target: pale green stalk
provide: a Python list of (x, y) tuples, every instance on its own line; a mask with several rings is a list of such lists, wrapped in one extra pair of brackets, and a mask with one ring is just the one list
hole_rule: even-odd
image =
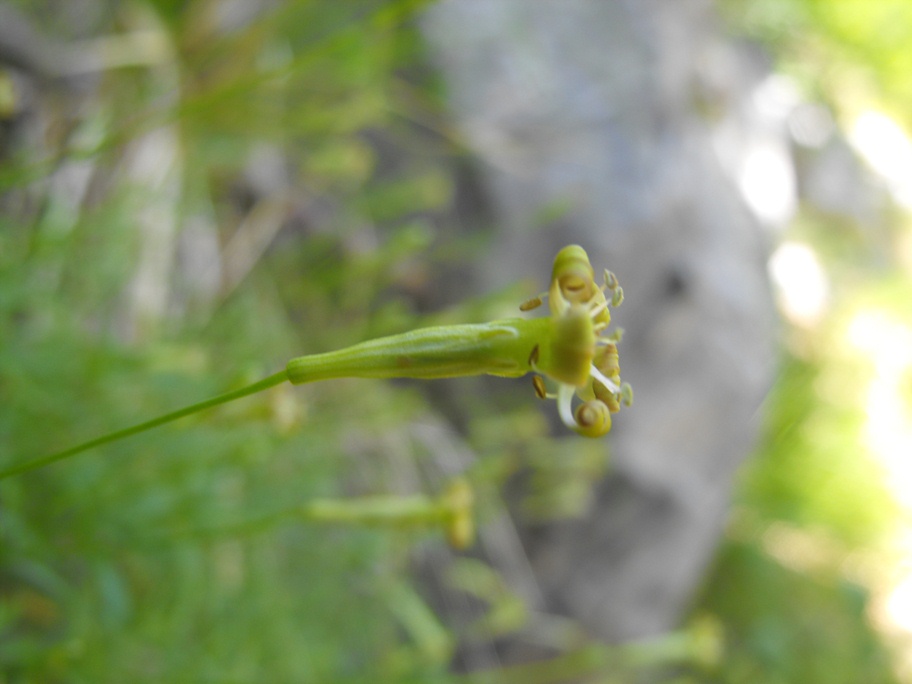
[(261, 391), (279, 384), (288, 378), (284, 370), (251, 385), (214, 397), (121, 430), (110, 433), (56, 453), (11, 467), (0, 471), (0, 480), (5, 478), (39, 468), (86, 451), (92, 448), (123, 439), (190, 415)]
[(279, 523), (295, 519), (310, 523), (382, 527), (394, 529), (408, 529), (440, 527), (454, 548), (463, 549), (470, 545), (475, 535), (473, 516), (474, 494), (471, 485), (461, 476), (452, 480), (437, 497), (420, 494), (408, 496), (386, 495), (366, 496), (344, 499), (314, 499), (260, 518), (203, 530), (185, 530), (185, 534), (220, 537), (226, 535), (252, 534), (264, 531)]
[(547, 334), (551, 321), (546, 318), (525, 320), (521, 319), (483, 324), (433, 327), (367, 341), (338, 351), (299, 357), (289, 361), (285, 369), (251, 385), (220, 395), (121, 430), (110, 433), (56, 453), (0, 470), (0, 479), (27, 472), (79, 454), (95, 447), (123, 439), (190, 415), (267, 389), (286, 381), (298, 384), (343, 377), (380, 378), (402, 377), (428, 379), (487, 373), (500, 376), (519, 377), (530, 370), (529, 357), (537, 339)]
[[(284, 370), (253, 384), (115, 432), (110, 433), (62, 451), (0, 470), (0, 479), (24, 473), (76, 455), (97, 446), (123, 439), (184, 417), (269, 388), (287, 380), (295, 384), (345, 377), (385, 379), (392, 378), (432, 379), (484, 374), (516, 378), (530, 372), (538, 372), (557, 384), (557, 393), (548, 393), (541, 376), (534, 379), (535, 392), (541, 398), (557, 398), (560, 417), (568, 427), (587, 437), (601, 437), (611, 429), (611, 414), (618, 411), (621, 403), (629, 404), (633, 396), (628, 384), (620, 382), (616, 336), (601, 338), (610, 323), (609, 306), (618, 305), (623, 295), (612, 273), (605, 271), (603, 286), (597, 286), (586, 251), (573, 244), (561, 250), (555, 259), (549, 292), (526, 302), (519, 308), (525, 311), (541, 306), (543, 296), (549, 296), (550, 316), (532, 319), (507, 319), (488, 323), (433, 327), (367, 341), (344, 349), (291, 359)], [(606, 289), (613, 294), (610, 301), (605, 296)], [(573, 409), (574, 396), (580, 403)]]

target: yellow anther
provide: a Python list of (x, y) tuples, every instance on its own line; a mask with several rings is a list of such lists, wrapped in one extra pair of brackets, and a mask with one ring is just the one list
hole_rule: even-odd
[(528, 360), (528, 364), (530, 368), (535, 369), (539, 361), (540, 355), (540, 345), (536, 344), (530, 353)]
[(609, 290), (615, 290), (618, 286), (618, 282), (617, 278), (614, 273), (605, 268), (603, 277), (605, 287)]
[(624, 328), (616, 328), (611, 334), (604, 338), (602, 338), (604, 341), (615, 344), (619, 344), (621, 342), (624, 332)]
[(519, 310), (525, 312), (533, 310), (541, 306), (543, 302), (544, 295), (539, 295), (525, 301), (519, 306)]
[(633, 391), (631, 385), (625, 382), (621, 384), (620, 392), (621, 398), (625, 406), (630, 406), (633, 401)]
[(539, 399), (547, 399), (547, 394), (546, 387), (544, 381), (542, 377), (538, 375), (532, 376), (532, 381), (533, 385), (536, 395)]
[(623, 288), (618, 286), (612, 290), (611, 306), (616, 307), (620, 306), (624, 299), (624, 295)]

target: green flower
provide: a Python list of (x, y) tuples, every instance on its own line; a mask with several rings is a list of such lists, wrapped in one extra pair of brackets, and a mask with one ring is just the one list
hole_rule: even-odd
[[(551, 316), (531, 319), (513, 318), (486, 323), (425, 328), (398, 335), (371, 340), (341, 350), (292, 359), (286, 367), (288, 380), (295, 384), (345, 377), (429, 379), (484, 374), (506, 377), (519, 377), (531, 372), (539, 374), (532, 381), (540, 398), (556, 398), (561, 419), (570, 428), (585, 436), (596, 437), (606, 434), (611, 429), (611, 414), (618, 411), (621, 403), (629, 404), (633, 396), (629, 386), (620, 381), (617, 346), (620, 331), (611, 336), (604, 336), (610, 323), (609, 306), (620, 304), (624, 296), (615, 276), (606, 270), (602, 286), (595, 284), (594, 272), (584, 249), (576, 244), (562, 249), (555, 258), (549, 291), (520, 305), (522, 312), (537, 309), (547, 297)], [(543, 376), (557, 384), (556, 393), (548, 393)], [(611, 302), (606, 297), (606, 291), (611, 293)], [(574, 408), (575, 397), (581, 400)]]
[[(617, 306), (623, 301), (623, 293), (614, 274), (606, 270), (602, 286), (596, 285), (593, 269), (585, 250), (576, 244), (562, 249), (555, 258), (549, 290), (547, 294), (552, 319), (556, 320), (551, 365), (533, 364), (534, 369), (557, 383), (557, 393), (548, 393), (543, 379), (538, 375), (532, 380), (539, 398), (556, 398), (561, 419), (565, 425), (585, 436), (598, 437), (610, 432), (611, 415), (619, 410), (621, 403), (628, 405), (632, 402), (632, 388), (621, 381), (617, 346), (621, 333), (620, 329), (612, 335), (603, 337), (610, 324), (609, 306)], [(521, 306), (525, 311), (533, 308), (545, 295)], [(611, 302), (606, 297), (606, 291), (611, 292)], [(573, 408), (576, 398), (580, 402)]]
[[(591, 437), (601, 436), (611, 431), (611, 415), (633, 400), (630, 385), (621, 382), (617, 346), (622, 331), (609, 335), (610, 307), (619, 306), (624, 296), (615, 276), (606, 269), (601, 287), (595, 283), (593, 268), (584, 249), (576, 244), (563, 248), (555, 257), (549, 290), (519, 306), (521, 311), (537, 309), (547, 297), (551, 316), (536, 318), (512, 318), (488, 323), (432, 327), (367, 341), (340, 350), (295, 358), (288, 362), (285, 369), (251, 385), (102, 436), (57, 453), (0, 470), (0, 479), (32, 470), (210, 408), (269, 388), (287, 380), (296, 385), (342, 377), (431, 379), (482, 374), (516, 378), (532, 372), (534, 388), (539, 398), (556, 398), (561, 421), (580, 434)], [(546, 379), (556, 386), (556, 392), (548, 392)]]

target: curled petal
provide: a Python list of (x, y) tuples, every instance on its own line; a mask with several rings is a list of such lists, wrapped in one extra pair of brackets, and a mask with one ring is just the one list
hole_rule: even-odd
[(550, 301), (552, 312), (556, 314), (561, 313), (563, 308), (567, 304), (581, 304), (589, 302), (598, 290), (594, 280), (594, 273), (587, 254), (583, 248), (578, 245), (570, 245), (560, 250), (555, 258), (552, 273), (552, 283)]
[(576, 431), (580, 434), (589, 437), (601, 437), (610, 431), (612, 422), (609, 407), (603, 402), (597, 399), (584, 402), (578, 406), (575, 412)]
[(619, 357), (616, 344), (610, 343), (598, 347), (593, 362), (597, 369), (603, 374), (612, 380), (615, 384), (619, 384), (620, 374)]

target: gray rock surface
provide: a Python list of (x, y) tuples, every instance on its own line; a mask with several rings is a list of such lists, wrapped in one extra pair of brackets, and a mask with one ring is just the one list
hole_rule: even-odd
[[(637, 393), (634, 407), (618, 415), (610, 442), (614, 472), (599, 485), (597, 504), (586, 519), (550, 525), (528, 536), (526, 548), (549, 610), (577, 617), (592, 634), (612, 641), (664, 632), (676, 623), (699, 582), (725, 523), (735, 469), (749, 453), (758, 428), (759, 408), (774, 374), (775, 316), (766, 271), (767, 237), (740, 193), (736, 169), (757, 126), (749, 90), (765, 77), (764, 65), (724, 41), (709, 3), (702, 0), (589, 1), (585, 0), (449, 0), (433, 6), (422, 24), (449, 90), (451, 111), (469, 147), (478, 158), (482, 181), (494, 204), (498, 230), (481, 275), (487, 287), (547, 272), (556, 249), (572, 241), (585, 245), (597, 269), (604, 264), (617, 273), (628, 297), (615, 318), (626, 331), (621, 350), (622, 372)], [(563, 206), (558, 218), (542, 221), (542, 214)], [(760, 131), (775, 143), (775, 127)]]

